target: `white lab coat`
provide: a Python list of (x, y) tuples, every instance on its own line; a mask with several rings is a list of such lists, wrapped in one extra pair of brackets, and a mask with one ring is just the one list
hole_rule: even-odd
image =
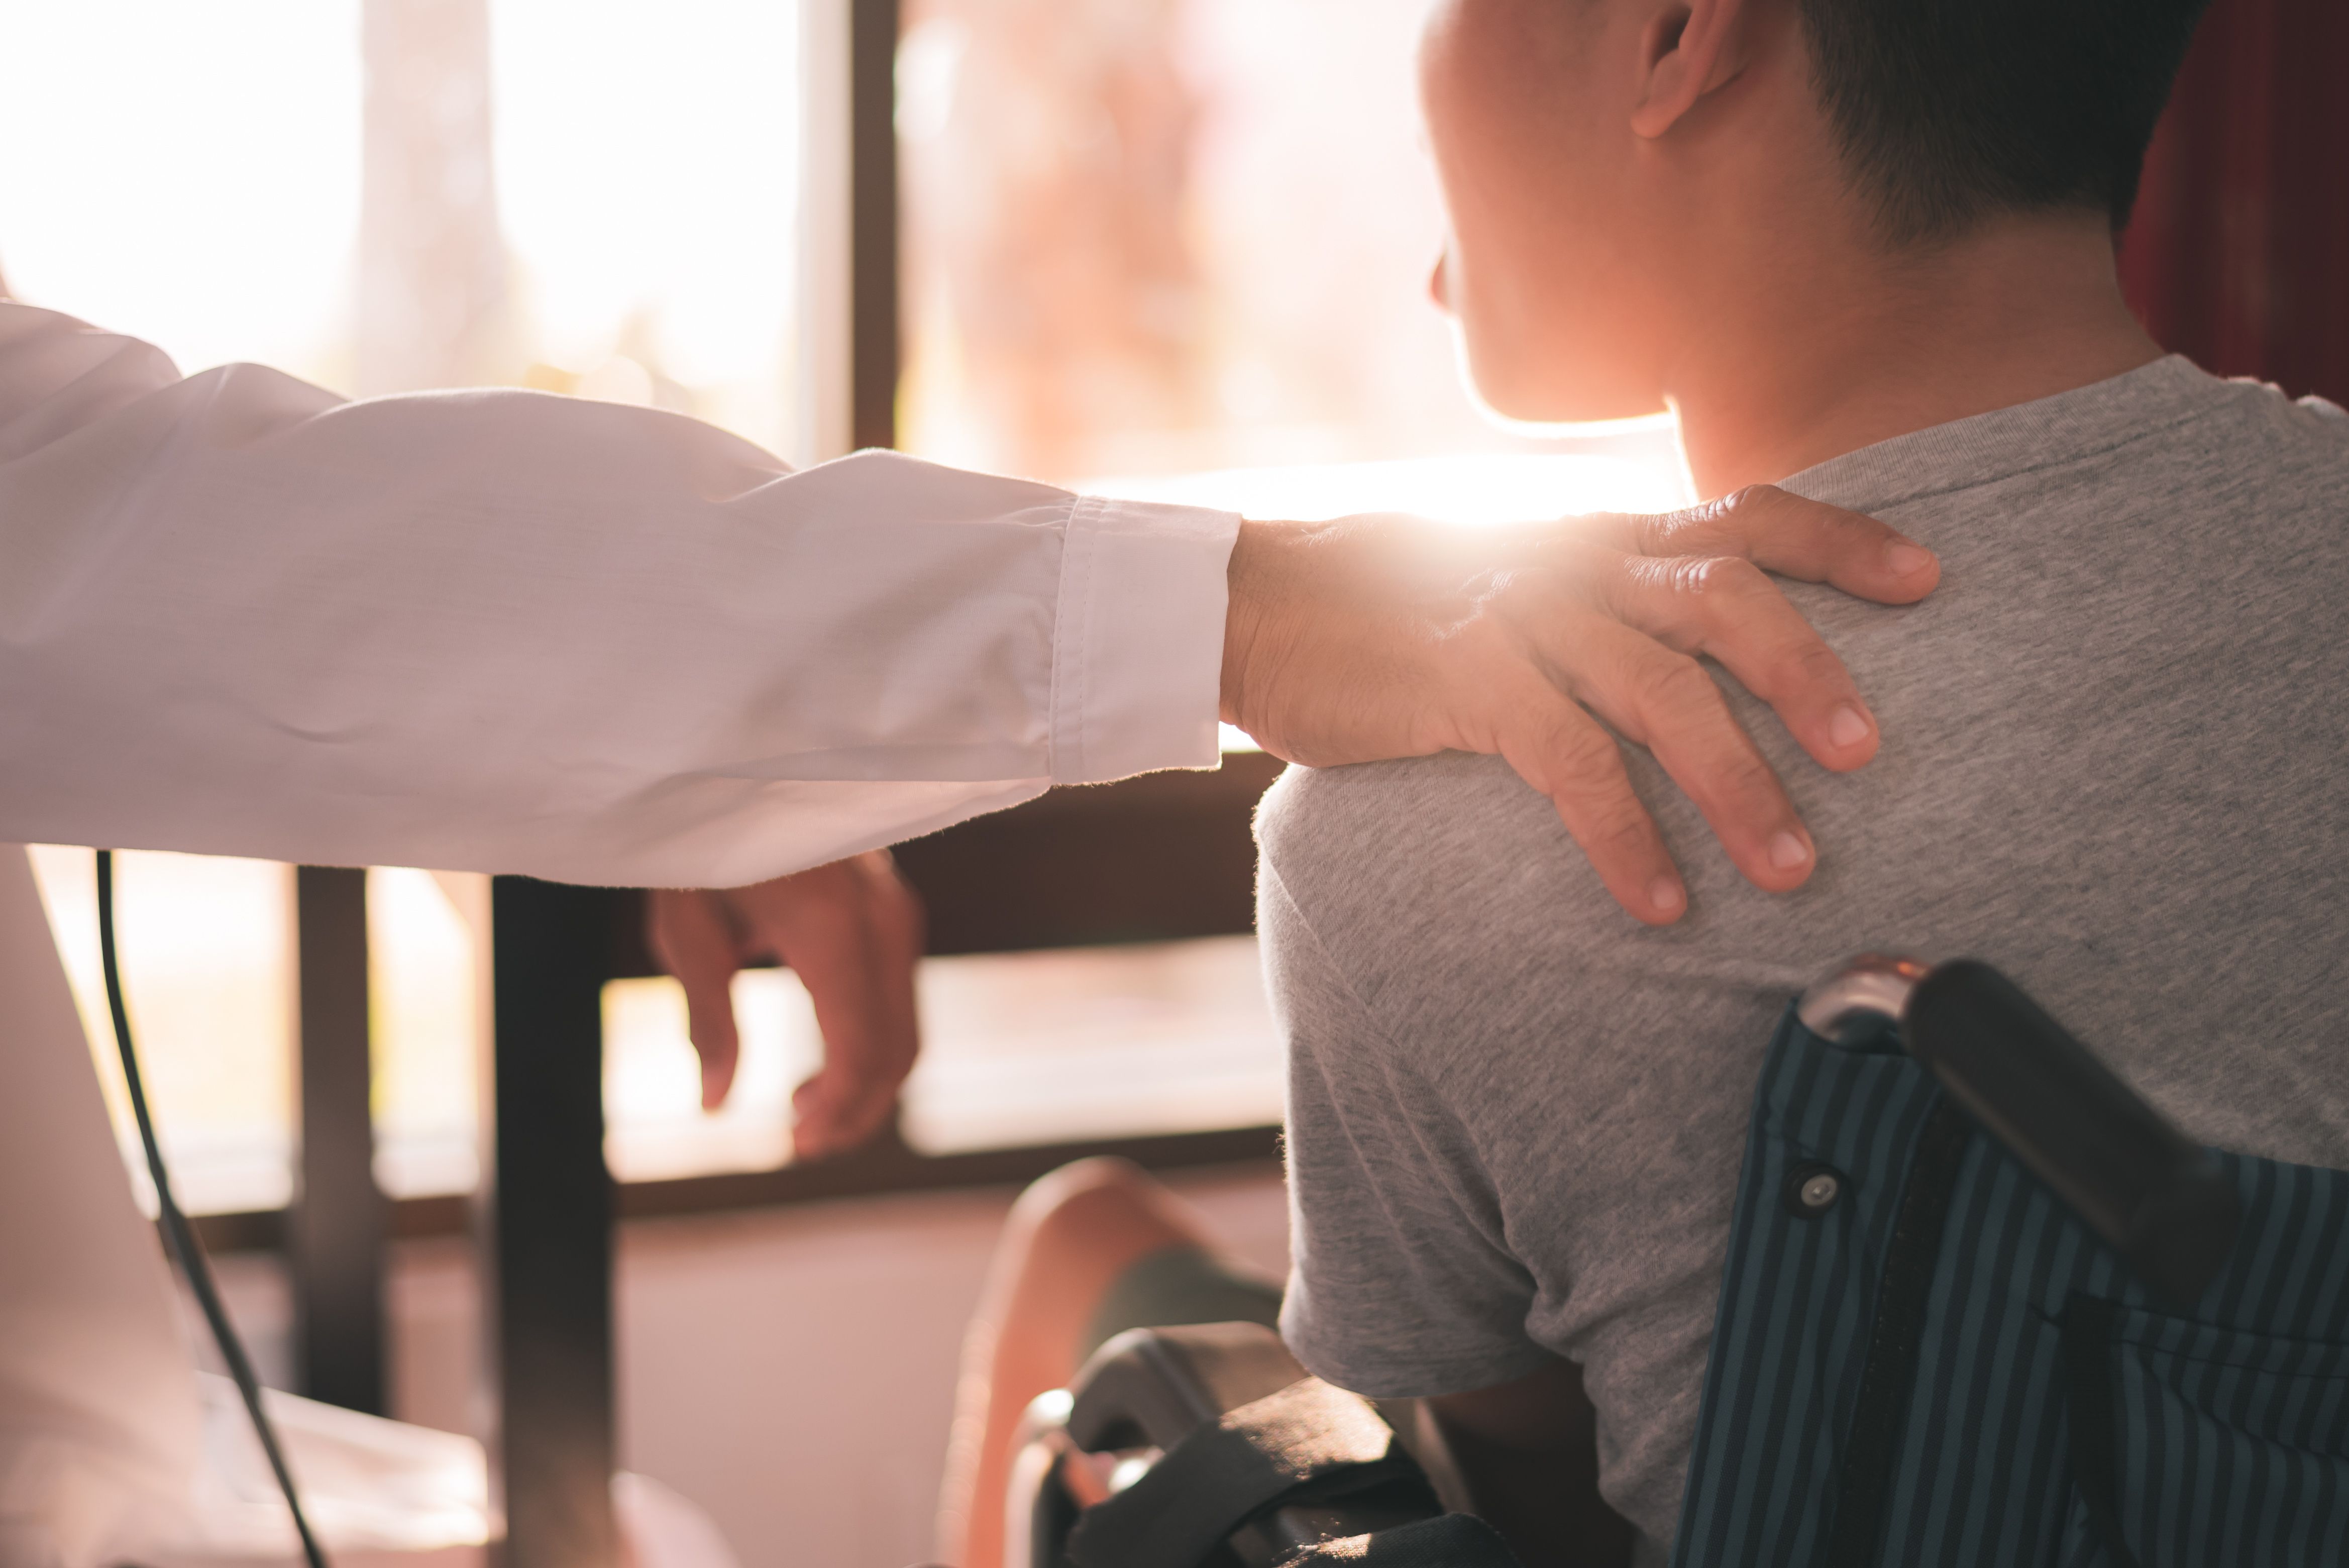
[[(750, 443), (674, 414), (513, 391), (458, 392), (351, 402), (270, 369), (236, 365), (183, 379), (160, 351), (51, 313), (0, 300), (0, 840), (162, 848), (317, 863), (503, 871), (605, 885), (742, 884), (914, 836), (1065, 784), (1215, 762), (1226, 569), (1237, 520), (1214, 512), (1085, 499), (1050, 487), (867, 453), (797, 473)], [(193, 1464), (196, 1398), (151, 1233), (137, 1216), (27, 867), (13, 849), (0, 856), (0, 1562), (80, 1564), (137, 1548)]]

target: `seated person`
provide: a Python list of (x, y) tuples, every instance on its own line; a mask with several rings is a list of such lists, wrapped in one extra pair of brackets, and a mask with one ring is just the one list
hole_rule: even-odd
[[(1669, 929), (1629, 923), (1504, 764), (1467, 756), (1287, 774), (1260, 814), (1260, 916), (1276, 1010), (1291, 1051), (1288, 1147), (1296, 1260), (1281, 1324), (1295, 1354), (1320, 1376), (1373, 1397), (1424, 1396), (1505, 1452), (1550, 1440), (1539, 1416), (1574, 1367), (1595, 1407), (1603, 1495), (1638, 1531), (1637, 1562), (1664, 1562), (1682, 1500), (1754, 1088), (1767, 1040), (1790, 995), (1837, 959), (1872, 949), (1997, 961), (2198, 1139), (2280, 1159), (2349, 1167), (2349, 1097), (2338, 969), (2349, 918), (2349, 420), (2330, 405), (2214, 378), (2151, 343), (2122, 301), (2113, 244), (2199, 0), (1441, 0), (1423, 47), (1423, 90), (1454, 231), (1438, 288), (1460, 319), (1475, 382), (1496, 410), (1529, 420), (1588, 420), (1671, 408), (1701, 494), (1765, 482), (1878, 514), (1940, 554), (1944, 586), (1922, 607), (1890, 612), (1796, 587), (1790, 593), (1847, 660), (1894, 740), (1864, 774), (1831, 779), (1766, 726), (1752, 726), (1830, 855), (1797, 893), (1760, 893), (1703, 844), (1702, 821), (1642, 753), (1630, 766), (1690, 874), (1690, 912)], [(1495, 1463), (1477, 1494), (1531, 1564), (1561, 1552), (1539, 1478), (1516, 1490)], [(1603, 715), (1636, 742), (1644, 714)]]

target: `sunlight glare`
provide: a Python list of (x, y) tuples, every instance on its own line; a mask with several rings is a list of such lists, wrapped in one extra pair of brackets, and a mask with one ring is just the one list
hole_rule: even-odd
[(720, 403), (695, 410), (771, 443), (781, 437), (780, 400), (792, 354), (797, 212), (797, 6), (771, 0), (673, 0), (653, 11), (626, 0), (494, 0), (492, 12), (501, 218), (540, 355), (583, 377), (622, 353)]
[(1203, 506), (1264, 519), (1325, 521), (1358, 514), (1402, 513), (1469, 526), (1487, 526), (1599, 512), (1656, 512), (1687, 504), (1686, 487), (1669, 458), (1669, 441), (1659, 441), (1655, 452), (1635, 457), (1588, 454), (1477, 454), (1374, 462), (1229, 470), (1188, 475), (1095, 480), (1081, 487), (1091, 493), (1128, 499)]
[(360, 138), (359, 0), (227, 0), (198, 6), (177, 0), (109, 0), (105, 3), (11, 6), (0, 51), (0, 268), (18, 297), (157, 342), (187, 371), (248, 358), (339, 384), (358, 212)]

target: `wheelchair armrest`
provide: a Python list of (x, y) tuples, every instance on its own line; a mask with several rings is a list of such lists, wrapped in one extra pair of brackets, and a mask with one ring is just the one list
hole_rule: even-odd
[(2220, 1167), (2013, 983), (1988, 964), (1965, 959), (1929, 968), (1912, 960), (1869, 957), (1853, 961), (1806, 992), (1799, 1010), (1806, 1025), (1823, 1037), (1849, 1039), (1854, 1030), (1897, 1021), (1903, 1047), (1969, 1112), (2126, 1260), (2144, 1282), (2181, 1307), (2198, 1301), (2231, 1251), (2241, 1220), (2239, 1195)]
[(1080, 1373), (1066, 1430), (1076, 1445), (1088, 1452), (1140, 1448), (1169, 1449), (1195, 1429), (1309, 1376), (1272, 1330), (1250, 1322), (1132, 1330), (1106, 1343)]
[[(1035, 1498), (1011, 1501), (1025, 1563), (1052, 1568), (1071, 1563), (1185, 1563), (1222, 1542), (1222, 1560), (1267, 1568), (1319, 1542), (1355, 1537), (1438, 1516), (1444, 1511), (1429, 1483), (1368, 1402), (1313, 1380), (1263, 1324), (1232, 1323), (1132, 1331), (1105, 1345), (1080, 1374), (1064, 1423), (1030, 1449), (1049, 1458)], [(1070, 1468), (1107, 1453), (1125, 1456), (1105, 1499), (1095, 1490), (1101, 1482)], [(1268, 1454), (1219, 1428), (1248, 1429), (1269, 1410), (1280, 1451)]]

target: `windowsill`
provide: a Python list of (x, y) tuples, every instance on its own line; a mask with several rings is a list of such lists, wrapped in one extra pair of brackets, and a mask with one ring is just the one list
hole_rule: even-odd
[[(931, 1158), (916, 1154), (898, 1140), (885, 1140), (852, 1155), (815, 1164), (768, 1170), (620, 1185), (614, 1195), (616, 1216), (623, 1220), (651, 1220), (918, 1192), (1019, 1186), (1076, 1159), (1112, 1156), (1155, 1171), (1260, 1163), (1278, 1168), (1280, 1127), (1269, 1125), (1151, 1137), (1096, 1140)], [(283, 1250), (286, 1236), (286, 1210), (274, 1210), (193, 1215), (193, 1222), (207, 1249), (215, 1252)], [(397, 1241), (456, 1236), (471, 1231), (472, 1201), (469, 1194), (400, 1199), (392, 1202), (388, 1234)]]

